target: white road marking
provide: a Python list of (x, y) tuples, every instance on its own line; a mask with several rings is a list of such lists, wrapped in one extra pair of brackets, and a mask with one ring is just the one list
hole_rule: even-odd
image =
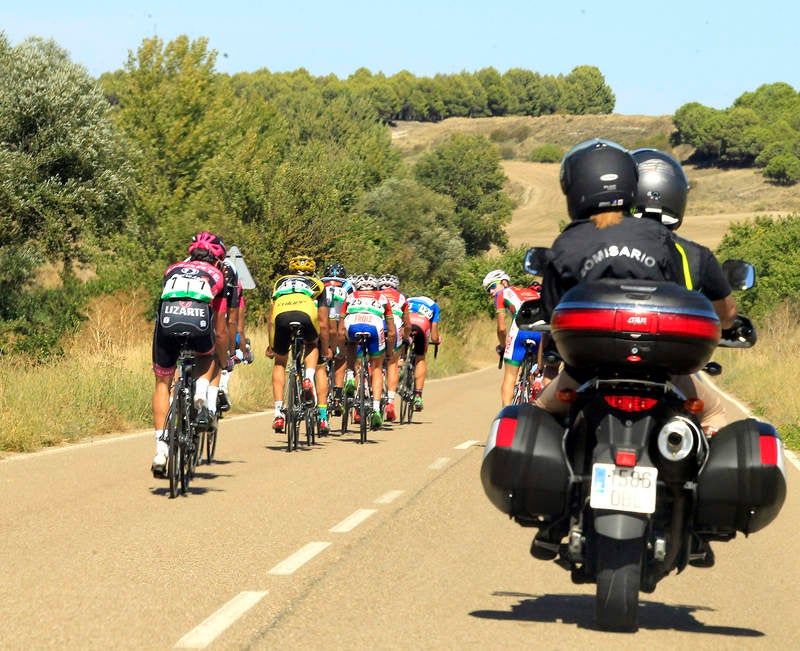
[(364, 521), (377, 512), (377, 509), (358, 509), (353, 513), (338, 524), (328, 530), (331, 532), (338, 533), (349, 532)]
[(432, 470), (438, 470), (443, 468), (449, 463), (450, 459), (446, 457), (440, 457), (433, 462), (428, 468)]
[(271, 569), (268, 573), (275, 575), (289, 575), (293, 573), (303, 565), (330, 546), (331, 542), (311, 542)]
[(196, 649), (205, 648), (247, 611), (255, 605), (266, 595), (268, 591), (247, 591), (241, 593), (232, 599), (191, 631), (185, 635), (176, 643), (175, 648), (191, 648)]
[(375, 500), (374, 499), (374, 503), (379, 504), (388, 504), (392, 502), (403, 494), (405, 492), (402, 490), (391, 490)]
[(454, 449), (460, 450), (464, 450), (469, 448), (475, 445), (480, 443), (479, 441), (475, 440), (469, 440), (454, 447)]

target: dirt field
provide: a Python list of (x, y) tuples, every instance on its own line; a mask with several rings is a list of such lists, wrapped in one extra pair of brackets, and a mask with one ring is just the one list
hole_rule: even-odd
[[(393, 142), (410, 161), (456, 132), (484, 135), (498, 145), (504, 158), (502, 164), (508, 179), (507, 189), (516, 206), (508, 230), (511, 245), (549, 245), (559, 231), (559, 224), (567, 219), (564, 200), (558, 181), (559, 165), (527, 162), (531, 149), (543, 144), (557, 144), (566, 151), (572, 145), (592, 137), (610, 138), (630, 148), (651, 146), (665, 149), (682, 160), (692, 152), (684, 146), (672, 150), (668, 144), (672, 128), (671, 116), (562, 116), (490, 118), (455, 118), (436, 123), (400, 122), (392, 129)], [(717, 246), (731, 222), (750, 219), (757, 215), (783, 215), (800, 210), (800, 188), (776, 186), (765, 181), (757, 169), (726, 170), (703, 168), (687, 165), (685, 169), (691, 185), (686, 219), (681, 228), (681, 234), (713, 248)]]

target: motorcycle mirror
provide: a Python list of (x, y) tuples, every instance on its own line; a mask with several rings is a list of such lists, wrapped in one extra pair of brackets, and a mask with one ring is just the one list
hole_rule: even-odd
[(750, 289), (755, 286), (756, 278), (756, 274), (754, 266), (750, 263), (743, 260), (731, 259), (733, 260), (726, 260), (722, 265), (722, 269), (725, 274), (732, 289), (737, 290), (745, 290)]
[(523, 263), (523, 267), (526, 272), (536, 276), (542, 276), (551, 255), (551, 249), (544, 247), (531, 247), (526, 253), (525, 258)]

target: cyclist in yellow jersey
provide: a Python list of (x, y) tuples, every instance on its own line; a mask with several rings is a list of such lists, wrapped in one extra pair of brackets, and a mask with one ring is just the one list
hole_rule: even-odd
[(303, 381), (303, 397), (305, 401), (316, 404), (314, 380), (320, 349), (325, 359), (330, 357), (327, 295), (323, 283), (314, 274), (317, 263), (308, 255), (298, 255), (291, 258), (288, 264), (289, 274), (281, 277), (275, 282), (272, 295), (273, 300), (269, 316), (269, 343), (266, 353), (268, 357), (274, 357), (272, 380), (275, 409), (273, 428), (276, 432), (282, 432), (285, 422), (283, 414), (283, 398), (290, 339), (289, 323), (296, 321), (302, 323), (302, 334), (305, 344), (305, 377)]

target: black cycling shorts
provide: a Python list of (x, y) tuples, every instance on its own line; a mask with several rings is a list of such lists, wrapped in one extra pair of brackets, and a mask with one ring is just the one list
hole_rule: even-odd
[(290, 329), (289, 324), (294, 321), (301, 323), (302, 328), (301, 331), (302, 338), (308, 343), (312, 343), (317, 340), (318, 334), (315, 328), (310, 315), (305, 312), (299, 310), (282, 312), (276, 315), (273, 332), (272, 350), (279, 355), (285, 355), (289, 352), (290, 336)]

